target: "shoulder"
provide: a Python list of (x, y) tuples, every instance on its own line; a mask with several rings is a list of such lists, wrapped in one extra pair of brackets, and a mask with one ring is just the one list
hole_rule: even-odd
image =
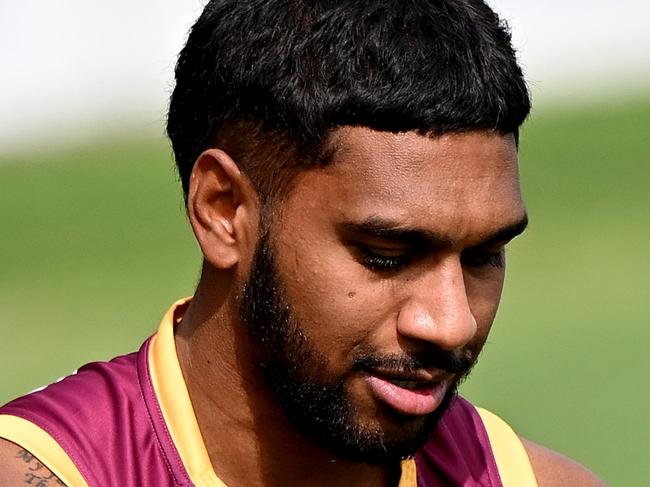
[(14, 400), (0, 407), (0, 414), (5, 414), (22, 417), (34, 423), (41, 424), (50, 422), (63, 423), (68, 421), (85, 422), (91, 425), (97, 423), (98, 414), (105, 414), (126, 401), (138, 400), (141, 394), (136, 362), (137, 358), (136, 353), (114, 358), (108, 362), (95, 362), (87, 364), (71, 374)]
[[(118, 461), (114, 455), (102, 454), (118, 441), (131, 441), (137, 449), (143, 446), (150, 436), (147, 406), (143, 402), (135, 364), (135, 354), (116, 358), (109, 362), (97, 362), (83, 366), (77, 372), (43, 388), (16, 399), (0, 408), (0, 486), (33, 485), (43, 487), (64, 485), (52, 472), (75, 485), (85, 485), (81, 471), (92, 480), (98, 475), (94, 472), (104, 473)], [(98, 485), (110, 485), (101, 481)]]
[(58, 487), (66, 485), (34, 456), (30, 452), (11, 442), (0, 438), (0, 485), (8, 487), (31, 485), (37, 485), (45, 487)]
[(520, 438), (530, 459), (539, 487), (564, 487), (569, 485), (579, 487), (606, 487), (606, 484), (588, 469), (579, 463), (563, 455), (524, 438)]

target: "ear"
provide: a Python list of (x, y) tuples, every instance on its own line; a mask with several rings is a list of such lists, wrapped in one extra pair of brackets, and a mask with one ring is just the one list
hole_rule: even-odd
[(258, 201), (257, 194), (250, 182), (242, 173), (229, 155), (218, 149), (209, 149), (202, 153), (194, 164), (190, 179), (187, 208), (189, 219), (205, 260), (217, 269), (230, 269), (240, 262), (244, 256), (251, 254), (257, 238), (257, 229)]

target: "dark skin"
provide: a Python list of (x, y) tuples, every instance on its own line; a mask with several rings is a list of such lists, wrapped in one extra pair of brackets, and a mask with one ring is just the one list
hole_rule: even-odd
[(56, 476), (32, 454), (28, 451), (10, 442), (4, 440), (0, 440), (0, 475), (1, 485), (8, 486), (60, 487), (66, 485)]
[[(487, 338), (498, 304), (504, 279), (503, 250), (508, 241), (524, 228), (526, 216), (520, 193), (515, 138), (489, 132), (473, 132), (432, 138), (411, 134), (388, 134), (361, 128), (340, 128), (336, 133), (338, 149), (331, 166), (298, 174), (289, 195), (272, 211), (271, 242), (276, 252), (278, 270), (297, 321), (328, 360), (321, 374), (327, 378), (346, 377), (345, 392), (358, 409), (357, 423), (395, 433), (401, 428), (369, 388), (365, 377), (350, 373), (350, 356), (359, 345), (387, 354), (416, 352), (429, 342), (445, 350), (468, 350), (477, 355)], [(344, 462), (297, 431), (280, 411), (254, 364), (256, 349), (239, 318), (238, 295), (248, 275), (260, 228), (258, 194), (230, 156), (221, 150), (211, 149), (200, 155), (193, 170), (188, 201), (189, 219), (204, 256), (202, 277), (193, 300), (176, 332), (177, 352), (210, 459), (219, 477), (230, 487), (305, 485), (316, 486), (347, 485), (380, 486), (395, 483), (394, 466)], [(574, 462), (525, 440), (540, 486), (604, 485), (589, 472)], [(6, 451), (0, 464), (9, 467), (23, 466)], [(413, 428), (423, 419), (415, 415), (408, 422)]]

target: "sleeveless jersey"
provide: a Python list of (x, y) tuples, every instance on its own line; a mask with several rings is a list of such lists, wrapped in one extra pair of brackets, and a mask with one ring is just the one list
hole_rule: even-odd
[[(0, 436), (19, 445), (33, 454), (69, 487), (140, 487), (144, 486), (207, 487), (226, 487), (212, 468), (189, 397), (175, 351), (173, 327), (179, 321), (187, 300), (175, 304), (166, 315), (157, 333), (147, 340), (138, 352), (116, 358), (108, 362), (91, 363), (81, 368), (74, 374), (41, 390), (15, 400), (0, 409)], [(403, 462), (399, 487), (537, 487), (535, 477), (523, 446), (514, 432), (500, 419), (487, 411), (476, 408), (461, 397), (456, 397), (431, 437), (411, 460)]]

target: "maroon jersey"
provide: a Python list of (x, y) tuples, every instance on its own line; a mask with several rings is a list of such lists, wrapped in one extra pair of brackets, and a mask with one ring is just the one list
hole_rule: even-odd
[[(87, 364), (72, 375), (41, 390), (15, 400), (0, 409), (0, 436), (23, 446), (70, 486), (106, 487), (179, 486), (225, 486), (211, 466), (181, 373), (174, 346), (173, 326), (182, 303), (177, 303), (166, 316), (158, 333), (146, 341), (138, 352), (116, 358), (110, 361)], [(530, 465), (521, 444), (509, 428), (490, 413), (478, 410), (464, 399), (457, 397), (441, 420), (433, 435), (417, 453), (414, 460), (403, 462), (400, 487), (462, 486), (467, 487), (536, 486)]]

